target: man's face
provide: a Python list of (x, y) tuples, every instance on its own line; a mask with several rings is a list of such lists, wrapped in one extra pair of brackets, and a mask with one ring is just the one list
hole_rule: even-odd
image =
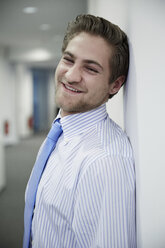
[(110, 48), (104, 39), (98, 36), (95, 36), (82, 32), (71, 40), (66, 48), (60, 61), (57, 67), (55, 75), (56, 91), (56, 102), (61, 109), (62, 116), (65, 116), (71, 114), (88, 111), (99, 106), (108, 100), (111, 89), (114, 85), (109, 84), (110, 73), (109, 64), (110, 57), (112, 52)]

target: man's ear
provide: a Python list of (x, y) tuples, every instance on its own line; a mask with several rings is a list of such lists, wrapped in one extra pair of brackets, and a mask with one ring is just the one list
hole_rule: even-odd
[(109, 94), (116, 94), (119, 90), (123, 84), (125, 80), (125, 76), (123, 75), (121, 76), (120, 76), (112, 83), (110, 83)]

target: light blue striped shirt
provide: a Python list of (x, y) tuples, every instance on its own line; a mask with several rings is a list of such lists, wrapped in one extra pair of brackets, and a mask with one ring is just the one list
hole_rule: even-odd
[(63, 133), (58, 140), (56, 147), (49, 159), (38, 188), (34, 213), (32, 224), (32, 248), (99, 248), (136, 248), (135, 217), (135, 182), (134, 161), (131, 147), (126, 135), (109, 117), (106, 111), (106, 104), (103, 105), (93, 110), (83, 113), (71, 115), (61, 118), (61, 124), (63, 129)]

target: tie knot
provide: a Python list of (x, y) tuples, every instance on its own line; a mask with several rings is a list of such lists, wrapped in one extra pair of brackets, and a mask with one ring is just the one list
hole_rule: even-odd
[(60, 125), (59, 120), (56, 120), (52, 125), (52, 126), (47, 136), (48, 138), (54, 140), (52, 141), (56, 142), (63, 131), (62, 128), (61, 123)]

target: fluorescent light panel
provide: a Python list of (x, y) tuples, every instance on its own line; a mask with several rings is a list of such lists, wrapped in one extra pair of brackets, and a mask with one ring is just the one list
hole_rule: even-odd
[(33, 14), (37, 12), (38, 10), (38, 8), (34, 7), (27, 7), (23, 9), (23, 12), (27, 14)]
[(52, 56), (50, 52), (45, 49), (37, 49), (30, 51), (25, 54), (24, 55), (24, 59), (27, 61), (46, 61), (50, 59), (51, 59)]

